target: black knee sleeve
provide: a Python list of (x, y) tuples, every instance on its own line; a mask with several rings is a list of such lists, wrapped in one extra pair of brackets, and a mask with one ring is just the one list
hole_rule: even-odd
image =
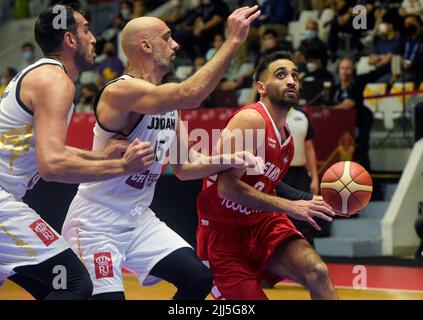
[(48, 300), (52, 299), (59, 300), (71, 300), (69, 299), (82, 300), (88, 299), (91, 297), (93, 286), (88, 272), (74, 252), (70, 248), (39, 264), (15, 268), (19, 284), (29, 291), (34, 297), (41, 298)]
[(175, 285), (178, 289), (173, 299), (204, 299), (211, 290), (213, 283), (213, 279), (211, 271), (201, 262), (194, 251), (190, 248), (182, 248), (173, 252), (164, 258), (155, 265), (150, 274), (165, 280)]

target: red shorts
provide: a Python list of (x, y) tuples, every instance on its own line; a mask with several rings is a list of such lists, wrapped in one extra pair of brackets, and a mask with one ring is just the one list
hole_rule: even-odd
[(197, 234), (197, 253), (202, 261), (207, 261), (213, 274), (215, 285), (212, 291), (212, 295), (216, 299), (243, 300), (256, 300), (267, 299), (261, 286), (262, 279), (266, 279), (269, 284), (275, 284), (283, 279), (265, 272), (267, 261), (279, 245), (290, 238), (297, 236), (304, 238), (289, 219), (284, 214), (276, 214), (263, 219), (259, 224), (248, 226), (232, 226), (200, 219)]

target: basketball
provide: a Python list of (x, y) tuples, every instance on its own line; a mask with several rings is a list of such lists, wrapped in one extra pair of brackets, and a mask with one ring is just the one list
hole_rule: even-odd
[(373, 188), (371, 176), (364, 167), (357, 163), (349, 161), (343, 161), (332, 165), (324, 174), (321, 181), (321, 194), (325, 202), (331, 206), (338, 215), (348, 217), (354, 214), (358, 214), (360, 210), (364, 208), (368, 203), (371, 197)]

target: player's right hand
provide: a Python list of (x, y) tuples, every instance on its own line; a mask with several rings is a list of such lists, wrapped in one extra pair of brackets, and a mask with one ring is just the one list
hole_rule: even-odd
[(261, 14), (260, 10), (258, 10), (258, 5), (251, 7), (244, 7), (237, 9), (228, 17), (227, 24), (228, 34), (228, 38), (237, 41), (235, 42), (243, 43), (246, 39), (248, 35), (250, 26), (253, 21)]
[(155, 156), (153, 148), (150, 142), (141, 142), (139, 139), (135, 139), (128, 147), (122, 158), (124, 168), (125, 172), (131, 173), (144, 171), (150, 166), (154, 163)]
[(321, 196), (313, 196), (313, 200), (302, 200), (292, 201), (292, 206), (287, 210), (287, 214), (293, 218), (307, 222), (311, 225), (317, 230), (320, 231), (321, 229), (317, 222), (312, 218), (317, 217), (330, 222), (333, 220), (330, 216), (335, 216), (335, 213), (331, 207), (325, 202)]

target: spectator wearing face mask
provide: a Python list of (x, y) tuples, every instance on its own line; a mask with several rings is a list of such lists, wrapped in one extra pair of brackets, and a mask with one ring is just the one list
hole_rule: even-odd
[(120, 16), (122, 20), (124, 25), (130, 20), (133, 18), (133, 8), (134, 10), (133, 2), (131, 1), (124, 1), (121, 3), (120, 10)]
[(375, 39), (373, 51), (369, 59), (369, 64), (379, 68), (389, 68), (392, 57), (393, 54), (401, 55), (403, 51), (403, 39), (399, 30), (399, 23), (401, 19), (396, 9), (390, 9), (382, 14), (380, 23), (378, 23), (376, 28), (377, 34)]
[(315, 80), (326, 81), (334, 82), (334, 78), (331, 72), (327, 71), (327, 61), (321, 56), (321, 52), (315, 48), (309, 48), (305, 53), (306, 67), (307, 71), (304, 77), (305, 82), (309, 80), (311, 81)]
[(295, 53), (295, 57), (297, 65), (302, 65), (306, 63), (305, 60), (305, 55), (306, 51), (311, 49), (319, 51), (320, 55), (322, 58), (323, 65), (326, 66), (328, 59), (328, 53), (327, 55), (328, 50), (327, 45), (318, 37), (319, 29), (317, 21), (313, 20), (308, 20), (305, 28), (304, 39), (302, 40), (298, 49)]
[(414, 15), (409, 15), (405, 17), (404, 23), (406, 39), (405, 42), (402, 66), (404, 73), (404, 81), (412, 81), (418, 84), (423, 80), (423, 35), (422, 31), (423, 23), (420, 16)]
[(35, 48), (33, 44), (29, 42), (25, 43), (24, 43), (21, 48), (21, 58), (22, 58), (19, 70), (21, 70), (34, 63), (36, 59), (35, 52)]

